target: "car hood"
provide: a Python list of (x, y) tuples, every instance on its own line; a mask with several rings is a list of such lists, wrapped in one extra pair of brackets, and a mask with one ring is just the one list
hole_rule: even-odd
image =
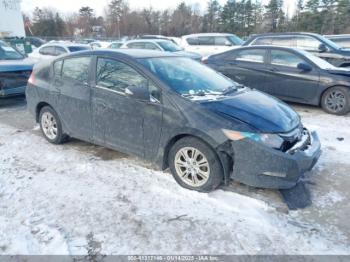
[(327, 72), (331, 74), (338, 75), (349, 76), (350, 78), (350, 69), (342, 68), (332, 68), (330, 69), (326, 69)]
[(203, 57), (199, 54), (194, 52), (182, 51), (176, 51), (178, 52), (173, 52), (178, 55), (183, 56), (189, 57), (193, 59), (197, 59), (199, 60)]
[(0, 60), (0, 72), (7, 72), (12, 71), (10, 72), (17, 71), (23, 71), (32, 70), (34, 65), (34, 61), (32, 59), (26, 58), (22, 60)]
[(246, 123), (261, 132), (268, 133), (283, 133), (288, 132), (296, 128), (300, 123), (300, 119), (298, 115), (294, 110), (284, 103), (270, 96), (258, 91), (250, 90), (238, 93), (226, 99), (201, 102), (206, 108), (214, 112), (227, 117), (234, 118)]

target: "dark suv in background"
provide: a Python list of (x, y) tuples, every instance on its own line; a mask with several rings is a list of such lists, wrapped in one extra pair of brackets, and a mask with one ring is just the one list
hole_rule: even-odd
[(267, 34), (259, 34), (251, 36), (243, 45), (245, 46), (260, 45), (272, 45), (279, 46), (296, 48), (310, 52), (315, 55), (321, 58), (338, 67), (350, 67), (350, 49), (345, 49), (340, 47), (332, 41), (320, 35), (311, 33), (271, 33)]

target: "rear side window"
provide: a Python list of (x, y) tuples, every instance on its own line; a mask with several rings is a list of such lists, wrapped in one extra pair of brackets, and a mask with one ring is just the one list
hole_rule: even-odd
[(76, 57), (74, 58), (68, 58), (64, 60), (62, 70), (62, 77), (72, 79), (81, 82), (87, 82), (88, 80), (90, 61), (90, 57)]
[(260, 49), (251, 49), (249, 50), (243, 50), (239, 52), (236, 56), (235, 60), (240, 61), (249, 62), (264, 63), (265, 51), (266, 50)]
[(101, 87), (110, 89), (119, 93), (123, 93), (128, 86), (133, 85), (138, 86), (142, 86), (147, 87), (147, 79), (140, 74), (135, 70), (126, 64), (113, 59), (103, 58), (98, 58), (97, 64), (96, 79), (96, 84)]
[(193, 37), (191, 38), (187, 38), (187, 40), (186, 40), (189, 45), (199, 45), (199, 43), (198, 38)]
[(39, 51), (40, 54), (45, 55), (56, 56), (55, 47), (53, 46), (46, 46), (42, 48)]
[(57, 46), (56, 47), (56, 54), (57, 56), (60, 55), (67, 53), (67, 52), (63, 47)]
[(271, 64), (275, 65), (292, 67), (296, 68), (299, 63), (301, 63), (305, 62), (305, 61), (296, 55), (292, 53), (286, 51), (280, 50), (271, 50)]
[(145, 43), (145, 49), (152, 50), (160, 50), (155, 44), (151, 43)]
[(205, 36), (206, 37), (202, 36), (204, 37), (198, 37), (199, 43), (199, 45), (206, 45), (211, 46), (215, 44), (215, 40), (214, 42), (215, 38), (214, 37), (210, 37), (209, 35), (209, 37)]
[(250, 44), (253, 45), (272, 45), (272, 37), (260, 37), (256, 39)]
[(54, 75), (57, 76), (61, 76), (62, 70), (63, 60), (60, 60), (55, 62), (53, 67), (54, 69)]
[(145, 44), (141, 42), (134, 42), (136, 43), (131, 43), (127, 44), (128, 49), (129, 48), (136, 49), (145, 49)]
[(295, 37), (291, 36), (282, 36), (280, 37), (274, 37), (272, 41), (273, 45), (287, 47), (295, 47), (296, 45)]

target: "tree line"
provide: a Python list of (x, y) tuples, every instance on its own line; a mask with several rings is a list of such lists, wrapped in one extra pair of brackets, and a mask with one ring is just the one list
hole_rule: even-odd
[(350, 33), (350, 0), (296, 0), (293, 14), (284, 8), (283, 0), (271, 0), (264, 6), (260, 0), (228, 0), (223, 6), (216, 0), (209, 0), (205, 12), (201, 11), (199, 4), (189, 5), (184, 2), (180, 3), (175, 9), (169, 9), (161, 11), (156, 10), (151, 7), (140, 10), (132, 10), (126, 0), (110, 0), (102, 16), (96, 16), (95, 11), (88, 6), (81, 7), (78, 12), (69, 15), (60, 13), (52, 9), (37, 7), (30, 16), (24, 13), (27, 35), (58, 37), (69, 37), (73, 36), (90, 37), (108, 37), (119, 38), (125, 36), (135, 36), (145, 34), (157, 34), (169, 36), (180, 36), (193, 33), (208, 32), (220, 32), (233, 33), (242, 37), (246, 37), (253, 33), (294, 31), (306, 31), (324, 34), (337, 34)]

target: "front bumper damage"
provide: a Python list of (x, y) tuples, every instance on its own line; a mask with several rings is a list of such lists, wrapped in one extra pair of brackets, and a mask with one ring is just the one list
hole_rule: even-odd
[(308, 132), (305, 128), (302, 138), (291, 148), (288, 151), (284, 152), (271, 148), (250, 139), (245, 139), (237, 141), (232, 141), (231, 145), (233, 149), (233, 170), (231, 178), (239, 182), (255, 187), (278, 189), (286, 189), (294, 187), (302, 175), (313, 168), (317, 162), (321, 154), (321, 145), (318, 136), (316, 132)]

